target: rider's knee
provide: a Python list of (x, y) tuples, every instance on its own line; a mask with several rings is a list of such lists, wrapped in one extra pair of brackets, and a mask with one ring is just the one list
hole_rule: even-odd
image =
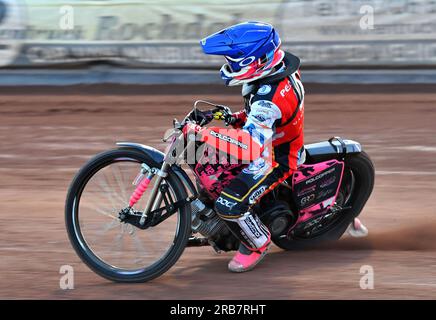
[(218, 215), (225, 219), (236, 219), (240, 217), (245, 213), (244, 209), (244, 205), (241, 202), (234, 199), (222, 193), (217, 199), (215, 202), (215, 205)]

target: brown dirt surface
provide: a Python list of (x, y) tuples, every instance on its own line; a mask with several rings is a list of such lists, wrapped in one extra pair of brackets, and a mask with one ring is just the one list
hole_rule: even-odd
[[(68, 241), (64, 225), (64, 202), (68, 186), (75, 172), (94, 154), (114, 147), (115, 141), (135, 141), (162, 149), (161, 137), (175, 116), (181, 118), (191, 107), (194, 99), (205, 99), (237, 108), (242, 102), (235, 89), (226, 93), (178, 86), (176, 94), (167, 94), (172, 86), (160, 86), (117, 91), (100, 85), (96, 91), (88, 88), (1, 89), (0, 104), (0, 298), (53, 299), (291, 299), (317, 298), (322, 299), (412, 299), (436, 298), (436, 211), (433, 200), (436, 193), (436, 93), (430, 88), (424, 92), (415, 93), (413, 86), (391, 86), (385, 91), (367, 85), (355, 90), (338, 85), (327, 92), (308, 87), (306, 102), (305, 139), (307, 143), (324, 140), (332, 136), (340, 136), (359, 141), (375, 163), (376, 181), (374, 192), (360, 216), (371, 232), (367, 239), (354, 239), (344, 236), (341, 240), (324, 248), (294, 252), (284, 252), (276, 247), (254, 271), (243, 274), (230, 274), (225, 267), (232, 253), (215, 254), (211, 248), (187, 248), (178, 263), (164, 275), (148, 283), (136, 284), (115, 284), (97, 276), (80, 261)], [(75, 290), (60, 290), (61, 265), (72, 265), (75, 271)], [(375, 273), (374, 290), (362, 290), (359, 285), (362, 265), (371, 265)]]

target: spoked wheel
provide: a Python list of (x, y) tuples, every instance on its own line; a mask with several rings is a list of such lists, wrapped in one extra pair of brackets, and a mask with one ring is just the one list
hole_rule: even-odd
[(310, 246), (314, 246), (325, 242), (339, 239), (343, 234), (353, 219), (359, 215), (370, 195), (373, 189), (374, 183), (374, 168), (369, 156), (364, 152), (354, 155), (349, 155), (345, 160), (344, 174), (336, 202), (336, 206), (337, 210), (333, 210), (328, 214), (319, 218), (314, 220), (312, 226), (303, 232), (294, 234), (289, 238), (273, 239), (276, 245), (285, 250), (302, 249)]
[[(122, 210), (128, 207), (129, 199), (135, 189), (133, 182), (140, 171), (143, 163), (150, 167), (159, 167), (161, 166), (138, 151), (126, 149), (116, 149), (98, 155), (89, 162), (78, 172), (71, 185), (68, 193), (65, 212), (66, 226), (70, 240), (79, 257), (94, 271), (98, 274), (113, 281), (126, 282), (142, 282), (150, 280), (162, 274), (174, 265), (184, 250), (191, 229), (190, 220), (190, 213), (186, 204), (177, 206), (187, 195), (184, 187), (175, 175), (170, 172), (167, 177), (162, 180), (161, 185), (165, 187), (164, 198), (160, 197), (154, 204), (154, 209), (165, 208), (174, 204), (176, 209), (164, 220), (156, 225), (141, 229), (123, 219)], [(150, 195), (154, 180), (153, 178), (150, 185), (130, 213), (140, 215), (150, 199)], [(165, 213), (166, 209), (159, 211)]]

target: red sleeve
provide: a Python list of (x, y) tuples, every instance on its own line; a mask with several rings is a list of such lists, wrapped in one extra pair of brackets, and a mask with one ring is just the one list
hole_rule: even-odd
[(236, 118), (236, 122), (232, 125), (234, 129), (239, 129), (243, 127), (246, 121), (247, 117), (245, 110), (242, 110), (233, 114), (231, 115)]

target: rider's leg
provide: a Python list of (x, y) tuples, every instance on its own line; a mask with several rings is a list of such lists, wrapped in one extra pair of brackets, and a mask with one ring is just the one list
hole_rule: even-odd
[(216, 208), (218, 213), (226, 222), (230, 229), (240, 241), (240, 247), (234, 258), (229, 262), (229, 270), (235, 272), (243, 272), (253, 269), (262, 259), (265, 255), (269, 247), (271, 240), (270, 232), (266, 226), (261, 222), (259, 218), (250, 211), (250, 207), (254, 204), (264, 195), (289, 175), (285, 173), (279, 168), (273, 168), (264, 163), (263, 166), (258, 163), (254, 163), (240, 173), (222, 192), (216, 202)]

